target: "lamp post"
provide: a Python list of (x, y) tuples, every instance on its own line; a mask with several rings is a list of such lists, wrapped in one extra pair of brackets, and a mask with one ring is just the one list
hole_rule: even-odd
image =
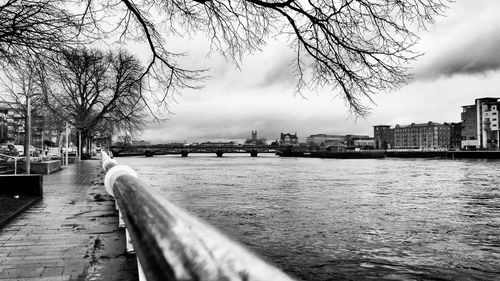
[(67, 166), (68, 164), (68, 158), (69, 142), (69, 126), (67, 122), (66, 123), (66, 141), (65, 146), (66, 150), (65, 157), (65, 162)]
[(26, 99), (26, 109), (25, 130), (25, 146), (24, 150), (26, 167), (26, 174), (30, 174), (30, 154), (31, 134), (31, 109), (30, 98), (27, 94)]

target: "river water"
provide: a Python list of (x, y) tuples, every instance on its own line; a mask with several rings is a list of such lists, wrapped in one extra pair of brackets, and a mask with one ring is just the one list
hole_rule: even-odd
[(162, 190), (171, 201), (204, 219), (297, 279), (306, 280), (500, 280), (500, 161), (471, 160), (405, 159), (332, 159), (282, 158), (269, 154), (261, 154), (256, 159), (244, 154), (226, 154), (220, 159), (211, 154), (191, 154), (186, 158), (175, 156), (155, 156), (151, 158), (115, 158), (119, 163), (128, 165), (136, 169), (141, 179)]

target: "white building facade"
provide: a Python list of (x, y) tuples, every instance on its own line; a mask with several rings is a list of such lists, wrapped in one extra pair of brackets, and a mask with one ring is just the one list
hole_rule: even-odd
[(461, 147), (464, 149), (496, 149), (500, 148), (499, 112), (500, 106), (499, 98), (486, 97), (484, 98), (476, 99), (474, 105), (463, 106), (462, 119), (463, 126), (462, 131), (462, 143)]

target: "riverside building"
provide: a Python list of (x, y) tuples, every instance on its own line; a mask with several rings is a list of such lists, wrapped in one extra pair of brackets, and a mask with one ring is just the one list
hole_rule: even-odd
[(456, 142), (455, 138), (452, 138), (452, 128), (456, 128), (456, 123), (444, 123), (428, 122), (426, 123), (412, 123), (408, 125), (396, 125), (393, 129), (388, 125), (380, 125), (374, 126), (374, 144), (376, 149), (424, 149), (428, 150), (441, 149), (448, 149), (453, 147), (452, 140)]
[(499, 141), (500, 137), (499, 122), (498, 120), (500, 103), (498, 98), (486, 97), (484, 98), (476, 99), (475, 104), (462, 106), (463, 110), (461, 114), (462, 126), (461, 136), (462, 134), (461, 148), (466, 149), (500, 149), (500, 143)]
[(390, 127), (390, 125), (376, 125), (378, 126), (374, 126), (374, 145), (375, 149), (388, 149), (393, 148), (394, 144), (394, 132)]
[(435, 149), (450, 148), (451, 141), (450, 140), (450, 126), (443, 124), (432, 122), (422, 123), (418, 124), (414, 123), (404, 126), (396, 125), (394, 129), (394, 149)]
[(280, 135), (280, 139), (279, 144), (282, 145), (295, 146), (299, 145), (298, 137), (296, 131), (294, 134), (288, 133), (281, 133)]
[(263, 138), (259, 139), (257, 136), (257, 131), (252, 131), (251, 134), (252, 134), (252, 138), (250, 139), (246, 139), (245, 144), (246, 145), (254, 145), (258, 146), (261, 145), (266, 145), (267, 141), (265, 138)]
[(307, 145), (318, 146), (323, 146), (327, 144), (327, 143), (331, 143), (335, 142), (344, 143), (345, 141), (345, 136), (343, 135), (336, 135), (320, 134), (316, 134), (314, 135), (310, 135), (310, 136), (306, 138), (306, 141)]

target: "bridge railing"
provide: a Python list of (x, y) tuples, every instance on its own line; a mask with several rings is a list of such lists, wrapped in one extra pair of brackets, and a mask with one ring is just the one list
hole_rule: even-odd
[(115, 198), (120, 214), (120, 222), (125, 224), (127, 244), (128, 251), (134, 251), (138, 259), (140, 279), (149, 281), (158, 280), (204, 280), (208, 281), (223, 280), (293, 280), (280, 270), (262, 260), (206, 223), (176, 206), (162, 195), (137, 178), (137, 174), (128, 166), (120, 165), (102, 151), (102, 168), (106, 171), (105, 184), (107, 191)]

